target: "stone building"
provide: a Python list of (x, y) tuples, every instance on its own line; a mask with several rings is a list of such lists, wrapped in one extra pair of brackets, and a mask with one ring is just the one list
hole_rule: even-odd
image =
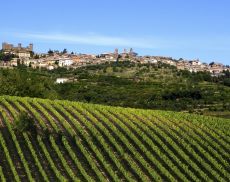
[(5, 42), (3, 42), (2, 45), (2, 49), (4, 53), (9, 53), (14, 54), (18, 56), (20, 57), (18, 58), (29, 58), (30, 56), (30, 54), (33, 50), (33, 44), (28, 44), (30, 45), (26, 47), (22, 47), (22, 44), (20, 43), (18, 43), (18, 46), (14, 46), (13, 44), (9, 44)]

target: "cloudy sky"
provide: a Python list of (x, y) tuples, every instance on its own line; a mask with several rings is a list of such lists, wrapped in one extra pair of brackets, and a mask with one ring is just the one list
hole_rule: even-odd
[(62, 50), (65, 48), (70, 51), (81, 53), (93, 53), (112, 52), (116, 47), (121, 52), (125, 48), (132, 48), (141, 55), (156, 55), (171, 56), (175, 58), (195, 59), (199, 58), (203, 62), (217, 61), (226, 64), (230, 64), (230, 0), (194, 0), (190, 1), (178, 0), (116, 0), (38, 0), (21, 0), (19, 1), (1, 1), (0, 41), (16, 44), (20, 42), (25, 46), (30, 43), (34, 44), (35, 52), (47, 52), (48, 49)]

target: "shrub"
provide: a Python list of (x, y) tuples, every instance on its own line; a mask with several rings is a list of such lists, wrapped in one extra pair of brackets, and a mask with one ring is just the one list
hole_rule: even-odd
[(20, 132), (30, 131), (34, 131), (35, 127), (35, 122), (33, 118), (27, 113), (26, 112), (22, 112), (22, 114), (21, 112), (18, 118), (14, 124), (14, 129), (15, 129)]

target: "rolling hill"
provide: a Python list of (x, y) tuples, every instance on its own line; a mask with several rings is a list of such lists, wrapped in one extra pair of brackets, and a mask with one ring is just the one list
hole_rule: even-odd
[[(230, 120), (226, 119), (174, 112), (170, 111), (146, 110), (88, 104), (77, 102), (28, 98), (19, 97), (1, 96), (0, 102), (0, 181), (189, 181), (228, 181), (230, 177)], [(21, 112), (26, 112), (34, 118), (35, 126), (32, 130), (25, 132), (20, 132), (14, 129), (14, 124)]]
[[(180, 111), (204, 115), (221, 117), (230, 119), (230, 88), (227, 83), (230, 78), (230, 73), (226, 71), (225, 75), (218, 77), (212, 77), (210, 73), (204, 72), (190, 73), (189, 71), (177, 70), (176, 68), (166, 64), (136, 64), (128, 61), (111, 63), (81, 67), (76, 69), (71, 69), (61, 68), (53, 70), (34, 69), (21, 67), (12, 69), (0, 69), (0, 95), (7, 95), (23, 97), (64, 100), (83, 102), (113, 106), (128, 107), (142, 109), (152, 109), (172, 111)], [(67, 81), (59, 85), (56, 81), (61, 78)]]

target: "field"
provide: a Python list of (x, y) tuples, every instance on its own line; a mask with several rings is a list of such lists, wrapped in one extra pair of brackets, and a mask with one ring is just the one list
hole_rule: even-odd
[[(81, 103), (77, 102), (27, 98), (19, 97), (1, 96), (0, 102), (0, 181), (188, 181), (229, 181), (230, 177), (230, 120), (226, 119), (167, 111), (133, 109)], [(25, 111), (34, 118), (36, 126), (34, 132), (21, 132), (15, 131), (12, 124), (18, 117), (20, 113)]]

